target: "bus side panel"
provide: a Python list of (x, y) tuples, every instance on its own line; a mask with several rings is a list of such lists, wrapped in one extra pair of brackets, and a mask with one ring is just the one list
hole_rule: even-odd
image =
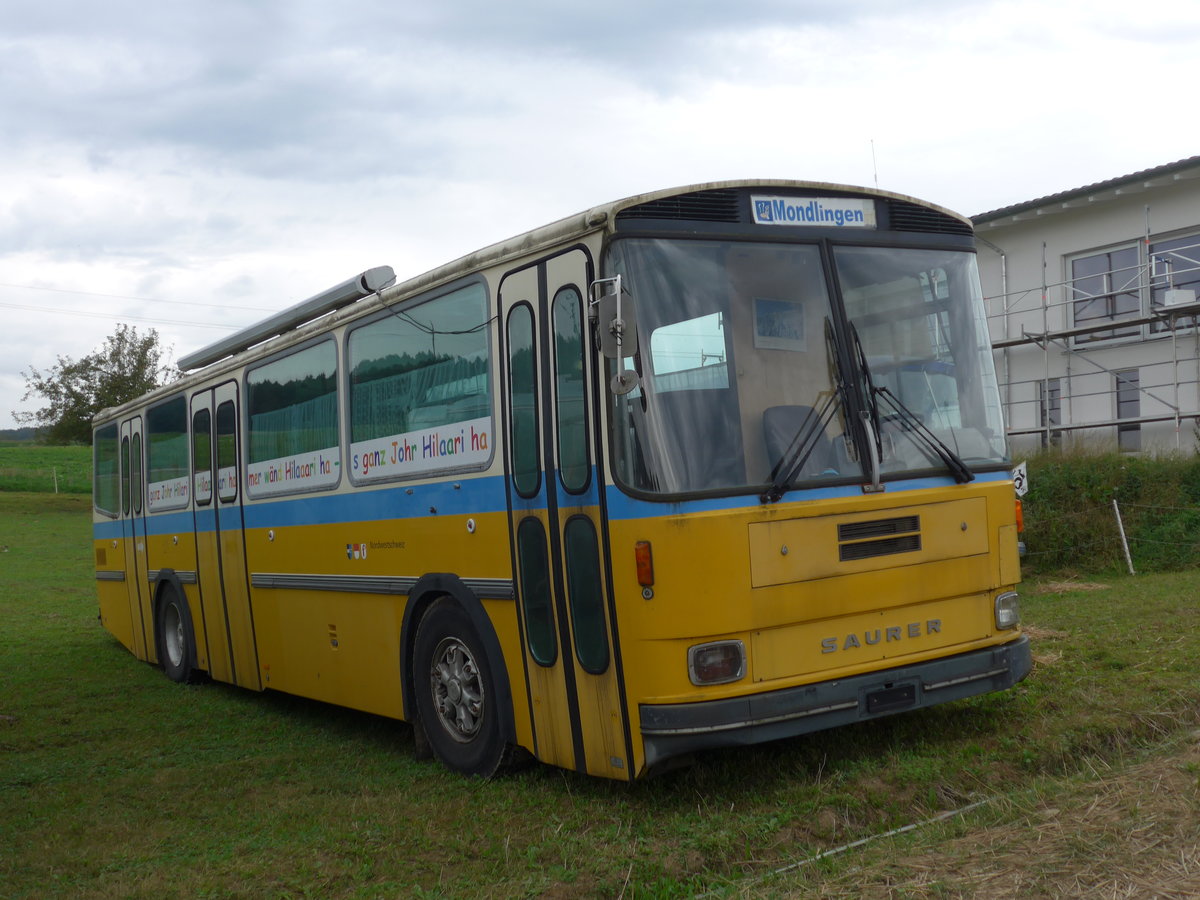
[(406, 598), (385, 594), (257, 588), (253, 592), (259, 651), (264, 687), (393, 718), (403, 718), (399, 665), (399, 634)]
[(111, 527), (105, 522), (94, 525), (94, 547), (96, 579), (100, 619), (104, 628), (132, 653), (136, 653), (134, 642), (134, 627), (123, 565), (125, 554), (120, 539), (108, 538), (105, 534)]
[[(246, 551), (252, 585), (251, 590), (259, 660), (265, 687), (394, 718), (404, 716), (399, 674), (399, 629), (407, 598), (396, 593), (339, 591), (322, 586), (322, 577), (352, 574), (347, 569), (354, 552), (347, 554), (346, 525), (339, 523), (252, 528), (246, 531)], [(256, 507), (255, 521), (274, 519), (282, 523), (313, 501), (302, 498)], [(272, 573), (290, 576), (288, 586), (272, 586), (263, 579)], [(294, 586), (295, 579), (308, 580), (308, 587)], [(351, 526), (361, 543), (362, 527)]]
[(502, 662), (510, 684), (516, 738), (519, 745), (532, 753), (534, 748), (533, 728), (527, 701), (528, 691), (520, 649), (522, 641), (515, 599), (501, 600), (483, 600), (483, 606), (496, 633), (500, 646), (509, 650)]
[[(381, 496), (365, 492), (316, 499), (344, 513), (346, 503), (363, 519), (359, 521), (301, 525), (283, 523), (315, 515), (310, 497), (251, 507), (255, 522), (277, 521), (275, 527), (256, 527), (245, 534), (258, 650), (265, 686), (390, 717), (404, 718), (400, 661), (401, 631), (409, 597), (396, 588), (399, 578), (414, 581), (430, 572), (454, 573), (462, 578), (511, 579), (504, 513), (440, 515), (406, 519), (371, 519), (371, 512), (392, 505)], [(517, 648), (514, 602), (488, 603), (502, 647)], [(520, 665), (519, 651), (503, 661), (515, 691), (524, 676), (513, 678), (513, 663)], [(362, 590), (338, 590), (338, 582), (363, 580)], [(406, 489), (386, 490), (389, 498), (411, 502)], [(286, 575), (287, 587), (270, 587), (271, 575)], [(470, 544), (464, 551), (463, 536)]]
[[(197, 666), (202, 669), (208, 669), (208, 651), (204, 633), (203, 611), (199, 602), (199, 593), (196, 585), (192, 583), (197, 579), (197, 560), (195, 542), (189, 533), (192, 526), (192, 516), (190, 512), (181, 515), (169, 514), (148, 518), (147, 558), (150, 572), (166, 570), (173, 571), (181, 582), (191, 618), (196, 645)], [(151, 585), (151, 607), (153, 614), (157, 616), (156, 602), (161, 588)]]

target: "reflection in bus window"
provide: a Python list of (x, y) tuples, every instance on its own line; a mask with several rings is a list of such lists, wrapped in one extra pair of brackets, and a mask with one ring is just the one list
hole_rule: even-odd
[(185, 398), (180, 395), (147, 410), (148, 502), (151, 511), (179, 508), (187, 505), (189, 497), (187, 415)]
[(452, 293), (394, 313), (351, 331), (348, 343), (351, 404), (351, 440), (358, 443), (490, 416), (489, 362), (486, 296), (481, 285), (472, 285)]
[[(818, 246), (628, 239), (614, 242), (609, 265), (623, 274), (637, 305), (639, 327), (643, 336), (641, 357), (626, 363), (639, 368), (640, 388), (622, 397), (613, 397), (613, 441), (618, 479), (634, 489), (665, 494), (714, 491), (756, 492), (795, 459), (795, 478), (803, 481), (861, 477), (862, 469), (845, 438), (845, 411), (835, 400), (833, 375), (836, 365), (824, 336), (832, 305)], [(806, 452), (820, 444), (821, 453)]]
[(94, 438), (94, 457), (93, 466), (94, 504), (96, 508), (111, 516), (117, 515), (120, 504), (120, 471), (118, 451), (118, 427), (115, 422), (97, 429)]
[(247, 491), (252, 496), (333, 486), (340, 476), (336, 346), (332, 341), (324, 341), (250, 370), (247, 375), (248, 436)]

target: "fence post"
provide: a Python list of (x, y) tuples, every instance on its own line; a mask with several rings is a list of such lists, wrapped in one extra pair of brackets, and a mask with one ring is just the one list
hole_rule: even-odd
[(58, 488), (57, 473), (57, 468), (53, 466), (52, 471), (53, 473), (54, 489), (55, 495), (59, 492)]
[(1130, 575), (1136, 575), (1131, 558), (1130, 552), (1123, 525), (1117, 500), (1114, 496), (1112, 503), (1121, 542), (1128, 569)]

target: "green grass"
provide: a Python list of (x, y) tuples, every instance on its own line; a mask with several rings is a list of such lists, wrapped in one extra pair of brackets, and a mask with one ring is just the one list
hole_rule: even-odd
[(1200, 567), (1200, 455), (1130, 456), (1084, 445), (1065, 452), (1043, 452), (1028, 458), (1029, 492), (1024, 499), (1026, 532), (1023, 537), (1030, 551), (1023, 564), (1027, 573), (1108, 572), (1127, 571), (1112, 501), (1117, 500), (1135, 568), (1139, 572), (1174, 571)]
[(1034, 626), (1035, 668), (1028, 680), (1010, 692), (770, 745), (702, 754), (692, 767), (629, 786), (536, 765), (490, 782), (462, 778), (413, 757), (411, 730), (401, 723), (275, 694), (258, 694), (216, 684), (180, 686), (132, 656), (97, 623), (86, 497), (0, 492), (0, 595), (0, 894), (7, 898), (195, 896), (200, 897), (634, 897), (810, 895), (826, 878), (879, 887), (890, 875), (884, 864), (857, 873), (865, 851), (854, 850), (772, 878), (771, 872), (825, 850), (988, 798), (995, 800), (974, 817), (906, 837), (906, 849), (967, 827), (979, 817), (1001, 818), (1031, 795), (1052, 802), (1085, 775), (1165, 746), (1196, 724), (1200, 700), (1199, 576), (1194, 572), (1119, 579), (1098, 590), (1028, 594), (1024, 618)]
[(91, 447), (82, 445), (56, 446), (21, 443), (0, 442), (0, 491), (13, 492), (38, 492), (91, 493)]

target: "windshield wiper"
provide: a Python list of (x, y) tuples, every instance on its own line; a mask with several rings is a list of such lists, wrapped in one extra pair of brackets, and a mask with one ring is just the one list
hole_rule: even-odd
[[(876, 386), (856, 327), (851, 322), (850, 333), (859, 367), (865, 382), (866, 392), (871, 406), (869, 418), (864, 412), (864, 419), (870, 418), (874, 425), (874, 434), (868, 428), (868, 439), (875, 442), (878, 458), (882, 460), (882, 432), (883, 422), (879, 414), (878, 397), (884, 397), (893, 408), (898, 419), (906, 425), (911, 433), (919, 437), (926, 447), (941, 459), (959, 484), (974, 480), (974, 474), (960, 457), (931, 431), (916, 414), (909, 409), (885, 386)], [(874, 481), (878, 488), (878, 475)]]
[(974, 480), (974, 475), (963, 459), (941, 440), (922, 422), (920, 418), (907, 407), (886, 387), (873, 387), (875, 395), (885, 398), (894, 410), (898, 419), (908, 427), (910, 433), (920, 438), (925, 445), (942, 460), (958, 483), (965, 483)]
[(772, 481), (770, 487), (759, 497), (762, 503), (773, 503), (781, 499), (788, 486), (799, 473), (820, 442), (820, 438), (825, 434), (826, 427), (832, 419), (835, 408), (834, 401), (841, 396), (840, 386), (837, 391), (830, 393), (818, 410), (810, 411), (798, 430), (789, 443), (784, 453), (771, 472)]

